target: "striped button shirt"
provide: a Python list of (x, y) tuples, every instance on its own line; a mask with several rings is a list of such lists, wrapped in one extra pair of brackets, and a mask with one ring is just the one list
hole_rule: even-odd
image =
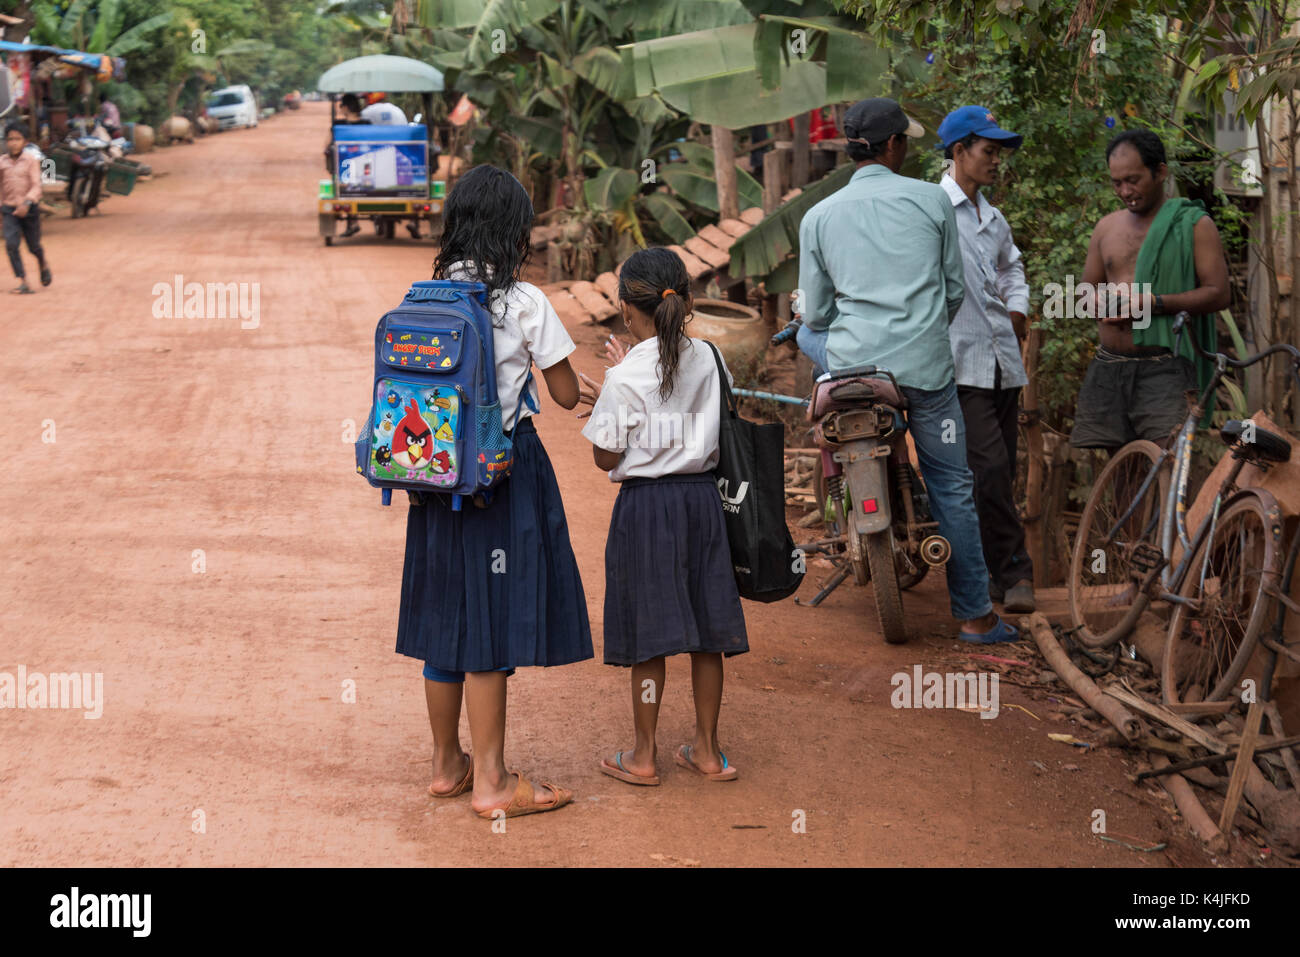
[(945, 174), (940, 182), (954, 205), (963, 262), (965, 294), (961, 305), (949, 328), (958, 385), (993, 389), (996, 368), (1001, 367), (1001, 386), (1007, 389), (1028, 384), (1018, 342), (1009, 312), (1028, 313), (1029, 291), (1020, 252), (1013, 241), (1010, 227), (1002, 213), (977, 192), (979, 211), (952, 177)]

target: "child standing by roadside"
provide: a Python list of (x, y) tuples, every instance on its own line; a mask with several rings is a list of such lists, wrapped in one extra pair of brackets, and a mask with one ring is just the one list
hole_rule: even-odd
[(604, 607), (604, 659), (606, 664), (630, 666), (636, 747), (601, 760), (600, 771), (630, 784), (657, 785), (655, 732), (664, 685), (666, 656), (690, 652), (697, 725), (693, 742), (678, 749), (675, 760), (681, 766), (714, 781), (733, 781), (739, 775), (718, 746), (717, 729), (723, 684), (723, 657), (748, 652), (746, 628), (735, 582), (719, 493), (711, 470), (717, 464), (721, 398), (719, 363), (709, 343), (687, 337), (684, 327), (692, 306), (686, 269), (678, 255), (661, 247), (634, 252), (620, 269), (619, 294), (624, 320), (636, 344), (624, 353), (615, 347), (610, 354), (621, 361), (607, 372), (603, 386), (583, 376), (582, 402), (593, 405), (583, 435), (593, 442), (595, 463), (621, 486), (612, 514), (606, 550), (606, 589)]
[[(504, 756), (506, 680), (518, 666), (554, 666), (593, 657), (585, 598), (554, 471), (526, 407), (514, 418), (521, 393), (530, 409), (537, 410), (537, 390), (529, 371), (536, 363), (555, 402), (570, 410), (579, 402), (579, 383), (567, 357), (576, 347), (543, 292), (519, 278), (529, 250), (533, 208), (524, 187), (507, 172), (483, 164), (464, 174), (446, 199), (442, 245), (434, 264), (434, 279), (484, 281), (493, 318), (496, 373), (504, 430), (513, 437), (514, 466), (487, 506), (453, 511), (443, 495), (415, 493), (409, 509), (397, 652), (424, 660), (426, 700), (434, 743), (432, 797), (455, 797), (472, 787), (471, 807), (484, 819), (500, 809), (508, 817), (553, 810), (571, 802), (572, 792), (543, 781), (534, 786), (521, 773), (507, 771)], [(463, 752), (458, 734), (463, 691), (474, 755)]]
[(20, 286), (10, 291), (20, 294), (29, 294), (33, 292), (26, 282), (20, 250), (21, 242), (25, 237), (28, 249), (37, 259), (42, 285), (49, 286), (52, 280), (51, 272), (46, 262), (40, 236), (40, 214), (39, 203), (42, 193), (40, 164), (35, 156), (26, 149), (28, 138), (26, 126), (14, 121), (6, 127), (5, 140), (6, 150), (0, 157), (0, 214), (3, 220), (3, 233), (7, 254)]

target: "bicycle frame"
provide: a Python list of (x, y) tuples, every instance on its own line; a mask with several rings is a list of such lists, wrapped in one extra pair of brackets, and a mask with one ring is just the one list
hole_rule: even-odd
[[(1236, 482), (1246, 463), (1245, 458), (1238, 458), (1231, 471), (1221, 483), (1209, 513), (1203, 517), (1194, 534), (1189, 537), (1186, 525), (1188, 479), (1191, 469), (1191, 451), (1196, 428), (1229, 365), (1240, 368), (1252, 365), (1275, 353), (1288, 352), (1292, 357), (1292, 376), (1300, 387), (1300, 375), (1297, 371), (1300, 355), (1294, 347), (1279, 344), (1245, 360), (1235, 360), (1222, 353), (1208, 353), (1202, 350), (1191, 329), (1185, 325), (1188, 314), (1184, 312), (1176, 316), (1173, 354), (1180, 355), (1181, 336), (1186, 332), (1196, 352), (1215, 361), (1214, 373), (1188, 414), (1172, 446), (1163, 450), (1160, 457), (1152, 466), (1129, 506), (1118, 518), (1107, 534), (1104, 543), (1110, 544), (1146, 496), (1161, 469), (1169, 459), (1173, 460), (1172, 472), (1165, 502), (1155, 517), (1159, 524), (1162, 560), (1141, 582), (1141, 591), (1145, 594), (1158, 572), (1162, 586), (1159, 597), (1163, 601), (1194, 606), (1196, 601), (1174, 594), (1181, 587), (1190, 569), (1193, 556), (1208, 536), (1213, 536), (1224, 501), (1237, 489)], [(1175, 534), (1183, 550), (1182, 559), (1176, 568), (1171, 568)], [(1210, 555), (1207, 548), (1202, 560), (1200, 572), (1202, 588)], [(1141, 533), (1143, 540), (1152, 529), (1149, 524)]]

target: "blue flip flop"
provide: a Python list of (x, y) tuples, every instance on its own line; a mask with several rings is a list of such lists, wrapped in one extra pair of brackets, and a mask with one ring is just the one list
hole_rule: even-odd
[(983, 644), (1009, 643), (1020, 641), (1021, 636), (1018, 628), (1005, 622), (998, 616), (996, 625), (985, 633), (965, 633), (959, 632), (958, 639), (968, 643)]

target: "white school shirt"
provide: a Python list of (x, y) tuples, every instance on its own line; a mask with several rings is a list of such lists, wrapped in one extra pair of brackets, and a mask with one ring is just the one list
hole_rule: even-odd
[[(656, 336), (632, 346), (621, 362), (607, 370), (602, 388), (582, 435), (604, 450), (624, 452), (617, 466), (609, 472), (611, 481), (620, 482), (628, 478), (649, 477), (707, 472), (717, 465), (721, 393), (718, 371), (713, 352), (706, 341), (684, 337), (672, 392), (665, 402), (660, 400), (659, 343)], [(733, 378), (723, 362), (729, 385)]]
[(1009, 312), (1028, 313), (1029, 291), (1021, 255), (1012, 238), (1011, 229), (1002, 213), (977, 192), (978, 214), (971, 200), (951, 176), (945, 174), (940, 181), (954, 207), (963, 262), (966, 294), (949, 328), (958, 385), (993, 389), (996, 368), (1001, 368), (1000, 386), (1005, 389), (1027, 385), (1019, 344)]
[[(532, 362), (542, 371), (567, 358), (577, 348), (545, 294), (533, 284), (520, 281), (504, 294), (499, 292), (492, 297), (490, 307), (493, 318), (497, 386), (504, 430), (514, 429), (515, 410)], [(473, 281), (472, 267), (461, 261), (448, 266), (447, 279)], [(540, 409), (537, 376), (529, 389), (534, 404)], [(520, 407), (520, 418), (533, 415), (526, 404)]]

